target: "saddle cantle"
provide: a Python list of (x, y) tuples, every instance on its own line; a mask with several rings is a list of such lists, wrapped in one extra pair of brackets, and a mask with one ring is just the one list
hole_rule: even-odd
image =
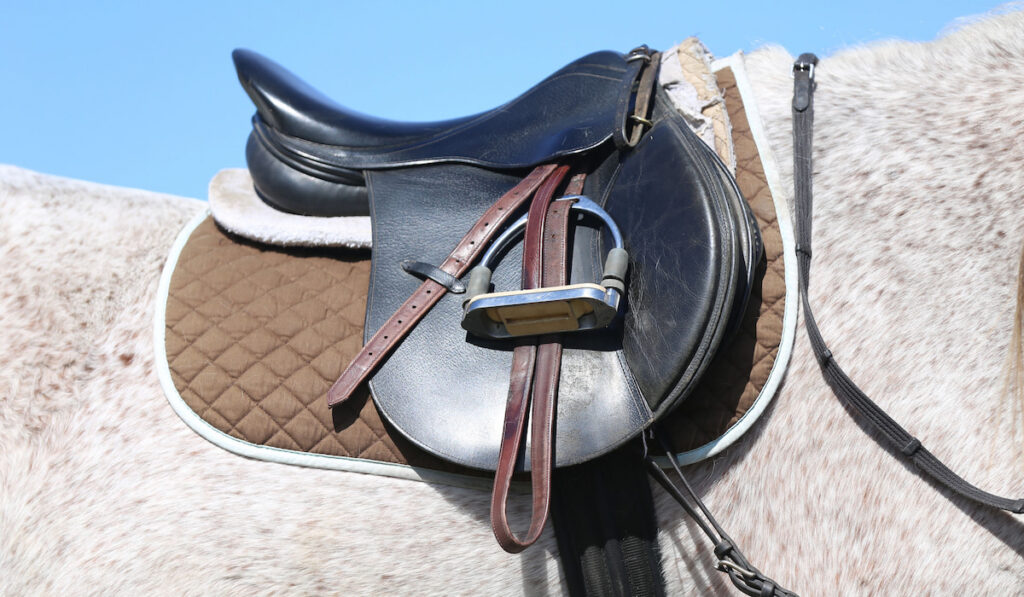
[[(240, 81), (258, 108), (246, 153), (256, 190), (265, 201), (284, 210), (319, 216), (370, 213), (373, 230), (372, 270), (364, 335), (368, 341), (422, 282), (399, 265), (408, 260), (440, 265), (460, 238), (494, 202), (540, 163), (568, 162), (587, 175), (581, 192), (602, 206), (620, 226), (630, 258), (624, 317), (609, 328), (565, 338), (558, 392), (554, 462), (561, 467), (589, 460), (626, 442), (684, 400), (742, 310), (762, 247), (750, 211), (723, 164), (693, 133), (658, 89), (640, 135), (633, 135), (630, 115), (642, 61), (614, 52), (597, 52), (571, 63), (506, 105), (472, 117), (427, 124), (394, 123), (359, 115), (337, 106), (276, 64), (250, 51), (234, 53)], [(371, 377), (370, 390), (383, 416), (410, 440), (429, 452), (470, 467), (493, 471), (497, 464), (512, 352), (510, 343), (470, 336), (461, 328), (462, 298), (448, 294), (427, 312)], [(598, 279), (610, 240), (601, 230), (577, 225), (572, 236), (570, 283)], [(518, 288), (523, 247), (513, 246), (492, 273), (495, 288)]]

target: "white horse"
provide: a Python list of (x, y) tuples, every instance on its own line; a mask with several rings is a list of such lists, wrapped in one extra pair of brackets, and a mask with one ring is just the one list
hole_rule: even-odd
[[(489, 495), (481, 491), (349, 473), (306, 469), (243, 459), (205, 442), (184, 426), (166, 403), (154, 372), (151, 323), (156, 284), (164, 257), (180, 226), (204, 206), (195, 201), (50, 177), (6, 166), (0, 169), (0, 263), (4, 264), (0, 298), (0, 594), (140, 593), (145, 594), (557, 594), (563, 591), (552, 534), (518, 557), (496, 548), (487, 521)], [(1004, 391), (1006, 354), (1020, 354), (1013, 338), (1018, 254), (1024, 228), (1024, 12), (966, 26), (930, 44), (888, 43), (844, 51), (821, 62), (816, 70), (815, 219), (811, 301), (837, 360), (863, 388), (955, 470), (986, 490), (1022, 495), (1020, 406)], [(699, 492), (753, 563), (788, 588), (804, 594), (1024, 594), (1024, 521), (940, 492), (867, 435), (827, 388), (801, 330), (786, 381), (769, 412), (750, 434), (715, 460), (687, 469)], [(731, 592), (696, 526), (660, 490), (656, 490), (662, 552), (670, 594)], [(766, 48), (744, 57), (773, 149), (785, 173), (791, 163), (790, 103), (792, 57), (780, 48)]]

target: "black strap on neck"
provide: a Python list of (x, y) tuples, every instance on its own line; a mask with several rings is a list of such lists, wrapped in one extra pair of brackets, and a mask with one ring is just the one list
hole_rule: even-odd
[(745, 594), (755, 597), (798, 597), (797, 594), (784, 588), (750, 564), (733, 540), (724, 530), (686, 480), (675, 458), (675, 452), (664, 439), (668, 436), (663, 433), (654, 433), (652, 438), (658, 441), (668, 460), (686, 492), (686, 495), (675, 485), (655, 459), (646, 453), (646, 442), (644, 458), (648, 472), (682, 507), (706, 535), (714, 546), (714, 553), (718, 560), (718, 570), (727, 574), (736, 588)]
[(882, 436), (883, 442), (915, 465), (919, 470), (942, 486), (976, 503), (1017, 513), (1024, 513), (1024, 499), (1010, 499), (986, 492), (969, 483), (948, 468), (865, 394), (834, 361), (832, 353), (825, 344), (811, 310), (808, 295), (811, 257), (812, 203), (812, 150), (814, 70), (818, 60), (814, 54), (802, 54), (793, 65), (794, 86), (793, 105), (794, 173), (797, 248), (801, 297), (806, 327), (812, 348), (826, 380), (837, 396), (871, 424)]

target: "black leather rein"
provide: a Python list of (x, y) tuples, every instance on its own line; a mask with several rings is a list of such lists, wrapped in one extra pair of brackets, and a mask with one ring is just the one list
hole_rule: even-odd
[(837, 364), (823, 339), (810, 306), (808, 295), (811, 257), (812, 219), (812, 150), (814, 71), (818, 59), (814, 54), (804, 53), (798, 58), (793, 67), (794, 85), (793, 105), (794, 173), (796, 216), (797, 255), (799, 268), (800, 292), (806, 327), (812, 348), (826, 380), (836, 395), (880, 433), (886, 444), (943, 487), (976, 503), (1016, 513), (1024, 513), (1024, 499), (1014, 499), (998, 496), (980, 489), (953, 472), (866, 395)]

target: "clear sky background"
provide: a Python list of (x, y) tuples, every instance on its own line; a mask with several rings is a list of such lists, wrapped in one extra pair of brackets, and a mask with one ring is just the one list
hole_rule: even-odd
[(939, 0), (835, 2), (661, 2), (545, 2), (529, 0), (505, 2), (254, 2), (231, 4), (185, 1), (163, 6), (148, 3), (0, 2), (0, 162), (69, 177), (203, 198), (210, 178), (221, 168), (244, 166), (244, 145), (253, 108), (236, 80), (229, 54), (234, 47), (246, 47), (272, 57), (340, 103), (362, 112), (399, 120), (434, 120), (466, 115), (501, 104), (580, 55), (600, 49), (627, 50), (641, 42), (663, 50), (690, 36), (698, 36), (717, 57), (778, 43), (794, 55), (811, 50), (824, 57), (851, 46), (884, 39), (931, 40), (968, 17), (1022, 6), (982, 0)]

